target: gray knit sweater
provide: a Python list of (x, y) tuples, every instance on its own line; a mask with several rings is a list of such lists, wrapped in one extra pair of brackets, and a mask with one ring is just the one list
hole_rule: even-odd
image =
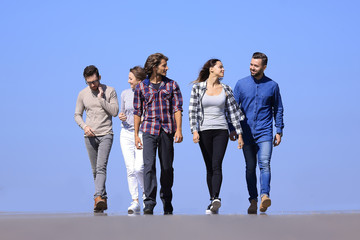
[[(96, 97), (100, 91), (92, 91), (88, 86), (80, 92), (78, 96), (76, 105), (74, 118), (78, 125), (83, 129), (88, 126), (92, 129), (96, 136), (102, 136), (108, 134), (113, 134), (112, 127), (112, 116), (115, 117), (117, 116), (119, 110), (119, 106), (116, 92), (114, 88), (101, 84), (104, 92), (104, 97), (100, 99)], [(83, 113), (85, 109), (86, 115), (86, 120), (84, 123), (83, 117)]]

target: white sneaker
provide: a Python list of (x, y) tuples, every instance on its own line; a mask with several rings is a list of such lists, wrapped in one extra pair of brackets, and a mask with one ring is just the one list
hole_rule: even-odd
[(219, 210), (219, 209), (221, 206), (221, 200), (217, 198), (215, 199), (211, 202), (210, 210), (212, 213), (213, 214), (218, 214)]
[(206, 214), (217, 214), (219, 213), (219, 209), (221, 206), (221, 200), (219, 199), (216, 199), (212, 200), (211, 204), (207, 207), (206, 212)]
[(137, 201), (133, 201), (129, 207), (128, 210), (128, 214), (139, 214), (140, 212), (140, 206), (138, 202)]
[(212, 214), (211, 209), (210, 211), (211, 205), (210, 203), (205, 212), (207, 215)]

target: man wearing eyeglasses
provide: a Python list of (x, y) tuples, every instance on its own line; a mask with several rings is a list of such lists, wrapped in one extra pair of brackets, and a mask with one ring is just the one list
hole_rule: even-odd
[[(95, 191), (94, 198), (95, 202), (94, 207), (94, 212), (102, 212), (107, 209), (107, 196), (105, 184), (108, 159), (113, 142), (112, 117), (117, 117), (119, 109), (117, 95), (115, 89), (100, 83), (101, 77), (98, 70), (95, 66), (91, 65), (85, 68), (83, 74), (85, 82), (88, 86), (81, 91), (78, 95), (74, 117), (76, 122), (84, 131), (85, 143), (91, 163), (95, 186)], [(86, 121), (83, 120), (83, 113), (85, 109), (86, 115)]]

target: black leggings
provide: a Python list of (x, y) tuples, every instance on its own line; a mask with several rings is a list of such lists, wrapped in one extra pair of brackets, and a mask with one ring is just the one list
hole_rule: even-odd
[(218, 198), (219, 196), (222, 180), (222, 162), (224, 157), (228, 142), (229, 136), (228, 130), (220, 129), (214, 130), (207, 130), (199, 132), (200, 139), (199, 144), (205, 163), (207, 171), (207, 183), (209, 191), (210, 198)]

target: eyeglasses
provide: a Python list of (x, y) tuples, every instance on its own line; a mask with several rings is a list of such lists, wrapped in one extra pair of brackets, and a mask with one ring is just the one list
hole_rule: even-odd
[(95, 84), (99, 82), (99, 80), (96, 80), (89, 82), (85, 80), (85, 83), (88, 85)]

